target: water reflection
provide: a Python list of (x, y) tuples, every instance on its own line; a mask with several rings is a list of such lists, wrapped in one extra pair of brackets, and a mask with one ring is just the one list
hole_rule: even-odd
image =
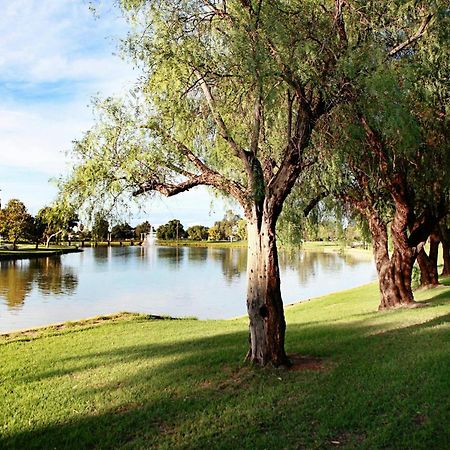
[(2, 262), (0, 266), (0, 298), (4, 300), (10, 309), (20, 309), (29, 293), (36, 287), (44, 295), (70, 295), (74, 293), (78, 283), (78, 279), (71, 267), (66, 267), (62, 265), (60, 257), (34, 259), (27, 261), (14, 261)]
[(28, 293), (31, 291), (33, 278), (33, 273), (28, 270), (28, 267), (23, 267), (20, 261), (12, 261), (8, 262), (2, 262), (0, 266), (1, 267), (0, 274), (0, 296), (6, 303), (9, 309), (18, 309), (23, 304)]
[(198, 263), (204, 263), (207, 261), (208, 257), (208, 248), (206, 247), (190, 247), (188, 253), (188, 260), (189, 262)]
[[(108, 247), (86, 248), (84, 252), (43, 259), (0, 263), (0, 332), (121, 311), (131, 311), (180, 317), (187, 316), (215, 319), (235, 317), (246, 313), (245, 299), (247, 254), (245, 248), (193, 247), (162, 247), (158, 246), (134, 247)], [(280, 251), (279, 255), (282, 296), (286, 304), (367, 283), (376, 276), (373, 261), (355, 258), (350, 255), (308, 251)]]
[(156, 247), (157, 258), (165, 262), (170, 268), (179, 269), (183, 261), (186, 249), (185, 247), (181, 247), (175, 246), (177, 247)]
[(247, 259), (247, 252), (240, 249), (234, 248), (227, 248), (223, 250), (222, 255), (218, 255), (221, 262), (222, 272), (226, 280), (229, 282), (236, 278), (240, 278), (241, 274), (246, 273)]

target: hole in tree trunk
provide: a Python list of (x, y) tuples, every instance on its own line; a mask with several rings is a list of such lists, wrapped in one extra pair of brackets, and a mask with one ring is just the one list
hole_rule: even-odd
[(266, 305), (264, 305), (260, 308), (259, 312), (261, 317), (264, 318), (268, 317), (269, 311)]

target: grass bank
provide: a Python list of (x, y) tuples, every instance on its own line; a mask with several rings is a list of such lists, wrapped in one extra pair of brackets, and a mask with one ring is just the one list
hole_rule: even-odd
[(447, 449), (450, 437), (450, 279), (446, 279), (448, 286), (418, 293), (418, 299), (427, 307), (376, 313), (378, 301), (377, 286), (373, 284), (327, 296), (286, 308), (288, 353), (308, 356), (293, 370), (251, 368), (241, 361), (246, 350), (247, 333), (245, 318), (223, 321), (164, 320), (148, 316), (122, 314), (110, 320), (105, 318), (0, 338), (0, 448), (248, 448), (326, 449), (331, 448)]

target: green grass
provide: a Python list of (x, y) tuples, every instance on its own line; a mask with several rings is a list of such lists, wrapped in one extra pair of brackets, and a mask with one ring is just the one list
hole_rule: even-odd
[(247, 338), (246, 319), (224, 321), (158, 320), (148, 316), (121, 314), (110, 320), (104, 318), (0, 338), (0, 448), (126, 448), (177, 448), (196, 449), (253, 448), (324, 449), (330, 448), (449, 449), (450, 438), (450, 279), (446, 279), (447, 286), (418, 293), (418, 298), (427, 307), (378, 313), (378, 288), (373, 284), (327, 296), (287, 308), (287, 352), (322, 358), (321, 370), (292, 370), (250, 367), (243, 363)]

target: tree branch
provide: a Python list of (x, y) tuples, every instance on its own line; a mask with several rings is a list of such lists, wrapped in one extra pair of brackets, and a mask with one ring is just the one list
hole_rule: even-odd
[(423, 20), (416, 33), (405, 41), (395, 47), (388, 52), (388, 57), (392, 57), (421, 38), (424, 34), (427, 28), (433, 17), (433, 14), (429, 13)]
[(329, 195), (329, 191), (323, 191), (309, 202), (309, 204), (304, 208), (303, 213), (306, 218), (309, 214), (315, 207), (318, 203)]
[(219, 132), (222, 137), (230, 146), (235, 156), (243, 160), (243, 161), (247, 161), (247, 158), (243, 149), (236, 143), (234, 139), (231, 135), (221, 115), (216, 109), (215, 101), (211, 91), (204, 77), (198, 70), (199, 69), (194, 68), (194, 72), (198, 78), (198, 81), (200, 85), (214, 120), (219, 130)]
[(178, 193), (186, 191), (198, 185), (208, 185), (225, 192), (237, 200), (245, 210), (248, 208), (248, 199), (247, 194), (244, 188), (240, 183), (228, 179), (218, 172), (209, 167), (184, 144), (176, 139), (170, 134), (155, 124), (150, 127), (142, 127), (155, 129), (162, 136), (173, 145), (196, 167), (200, 174), (193, 174), (185, 170), (181, 171), (174, 166), (173, 170), (185, 176), (188, 179), (178, 184), (171, 184), (158, 182), (154, 180), (149, 180), (143, 183), (140, 188), (133, 193), (134, 197), (149, 191), (157, 191), (166, 196), (172, 196)]

